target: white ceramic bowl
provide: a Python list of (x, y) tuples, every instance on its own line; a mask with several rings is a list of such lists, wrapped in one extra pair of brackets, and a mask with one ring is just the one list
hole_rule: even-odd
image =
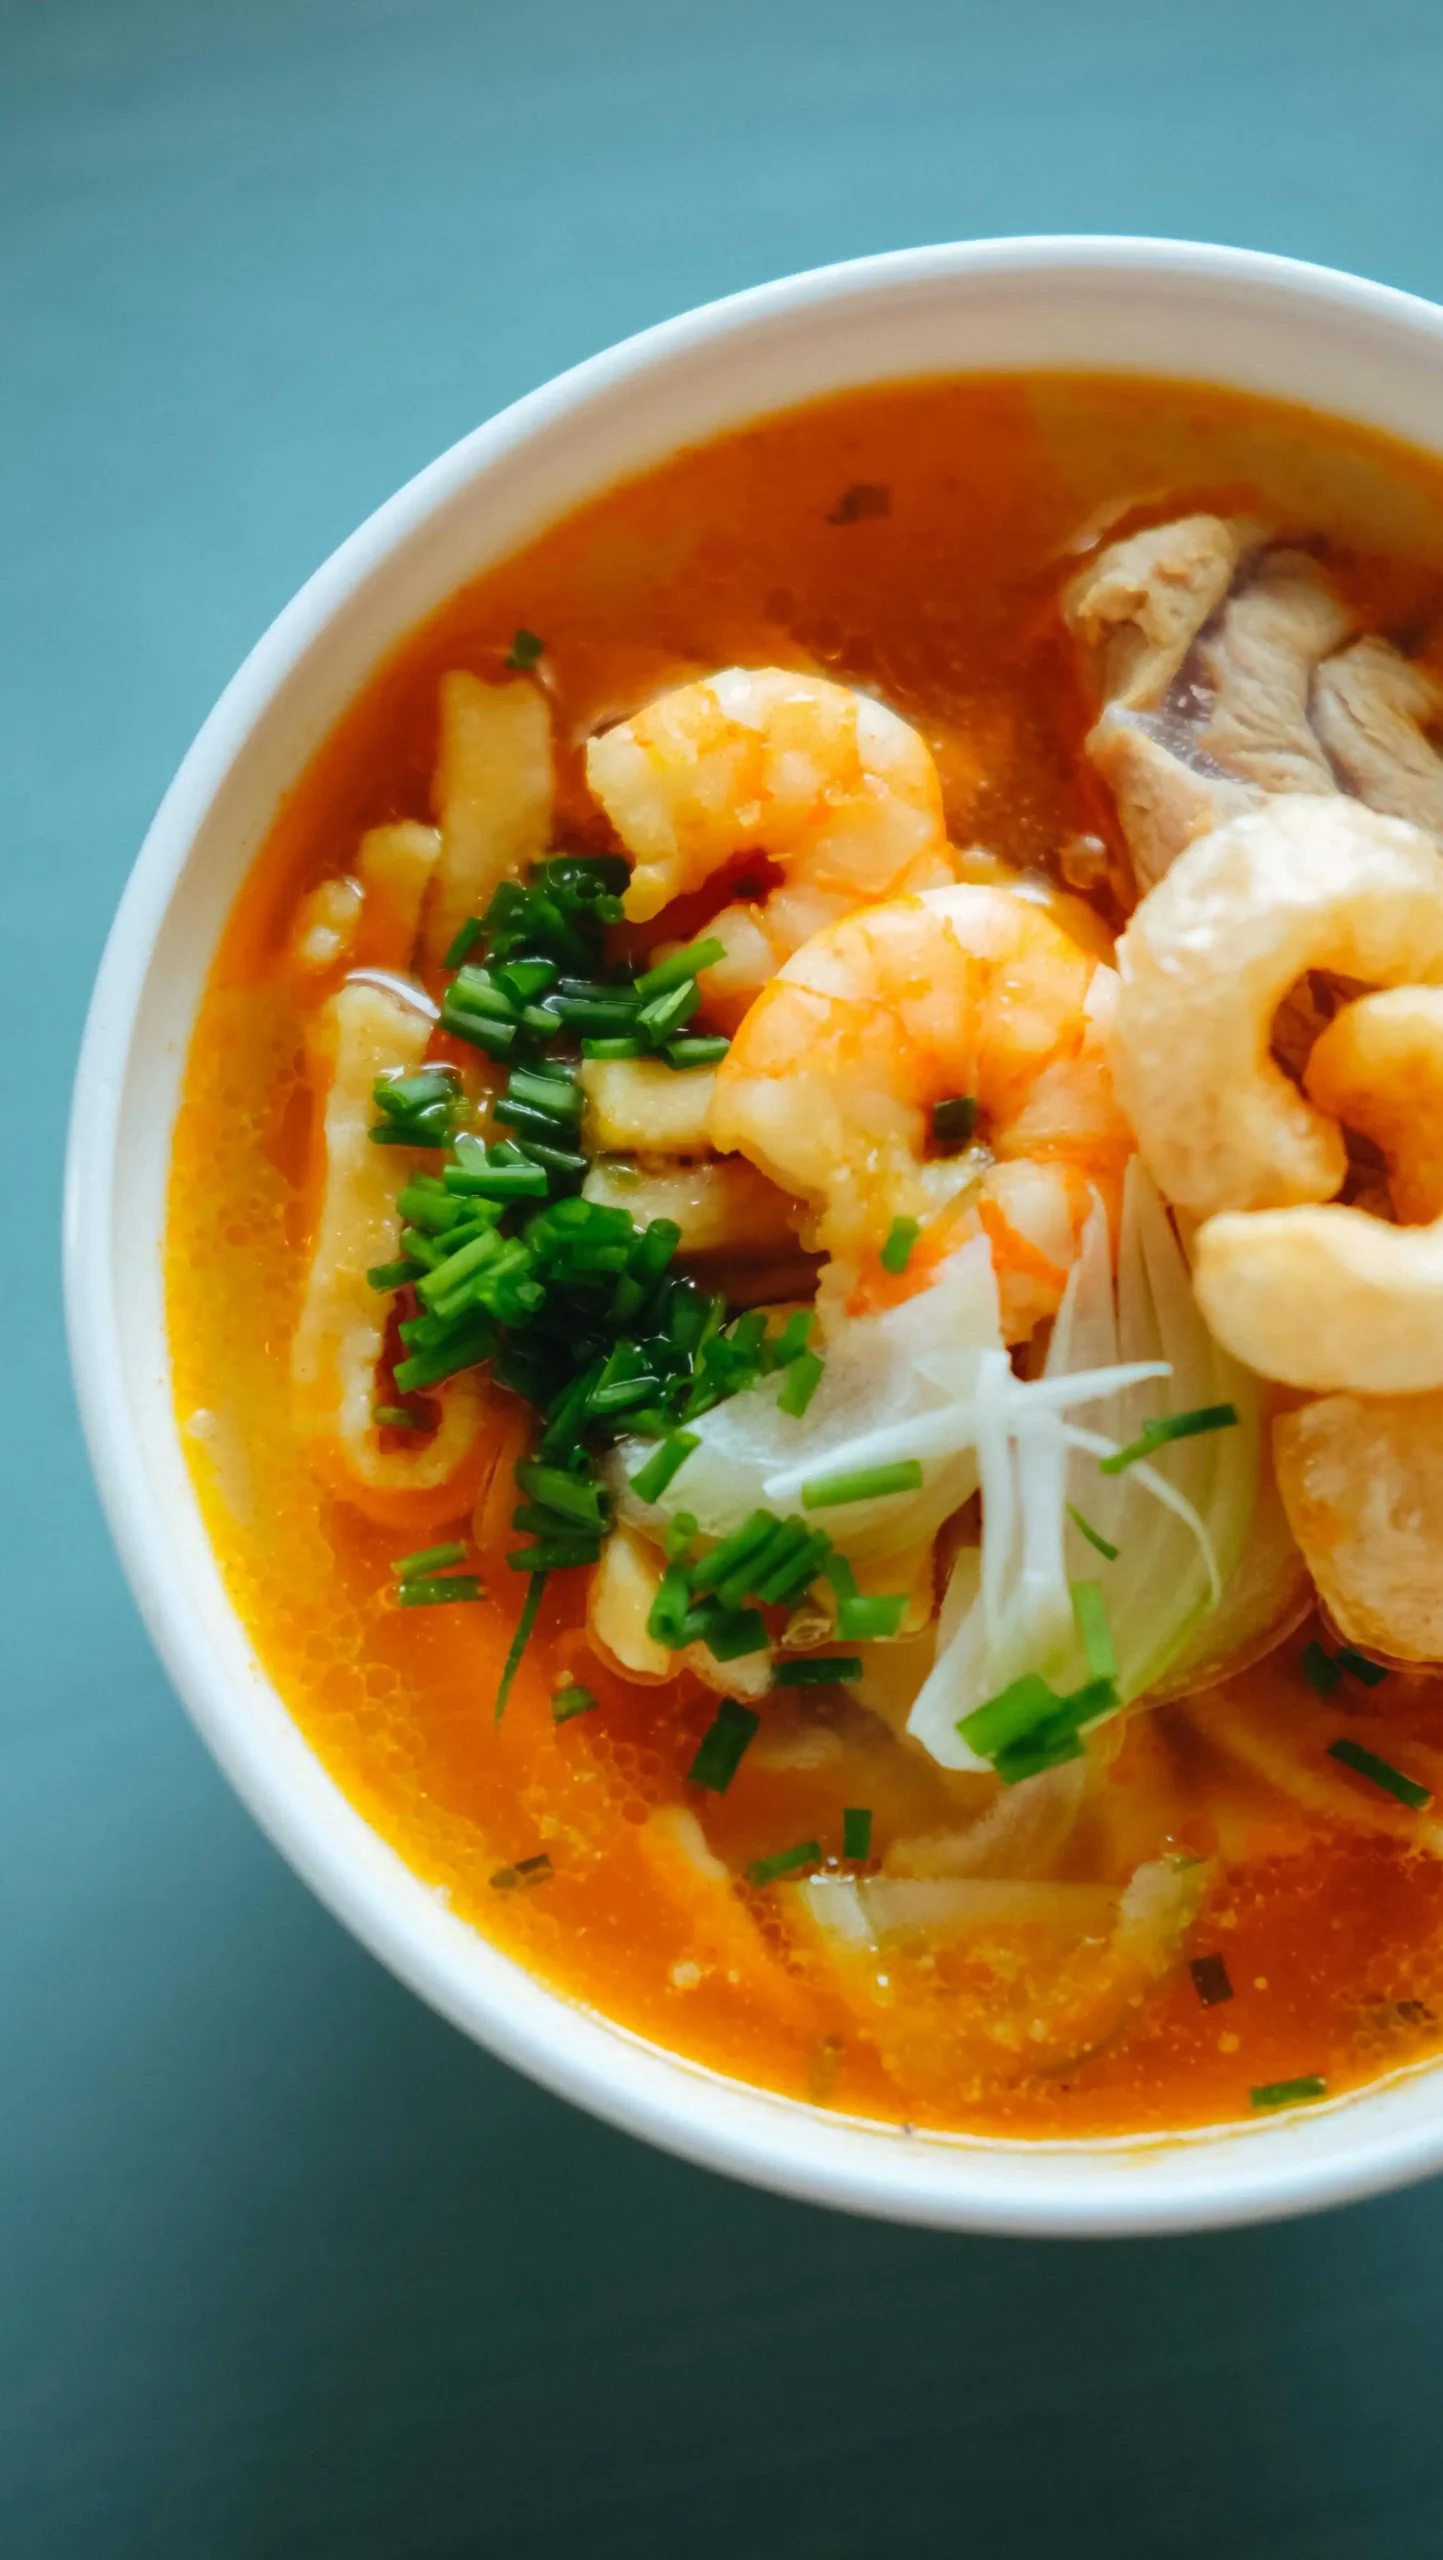
[(67, 1294), (73, 1358), (90, 1450), (114, 1534), (150, 1633), (202, 1733), (256, 1819), (331, 1909), (395, 1972), (458, 2026), (550, 2088), (681, 2154), (797, 2196), (912, 2221), (1015, 2233), (1101, 2235), (1201, 2227), (1298, 2212), (1407, 2181), (1443, 2164), (1443, 2065), (1304, 2113), (1191, 2137), (1062, 2144), (909, 2135), (749, 2090), (657, 2049), (550, 1992), (456, 1918), (352, 1809), (303, 1740), (253, 1654), (214, 1565), (183, 1460), (169, 1397), (160, 1251), (171, 1129), (202, 982), (229, 909), (283, 793), (389, 646), (456, 588), (596, 492), (684, 445), (818, 394), (895, 377), (977, 368), (1066, 366), (1176, 373), (1299, 400), (1434, 448), (1443, 447), (1443, 312), (1407, 296), (1324, 270), (1236, 251), (1163, 242), (1061, 238), (944, 246), (880, 257), (768, 285), (658, 327), (538, 390), (434, 462), (355, 533), (280, 615), (220, 699), (167, 794), (125, 892), (99, 975), (79, 1068), (67, 1175)]

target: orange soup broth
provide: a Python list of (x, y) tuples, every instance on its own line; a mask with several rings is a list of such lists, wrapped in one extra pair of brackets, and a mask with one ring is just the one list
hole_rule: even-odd
[[(1301, 411), (1193, 385), (1053, 375), (926, 381), (837, 398), (736, 433), (603, 495), (454, 597), (383, 664), (284, 802), (223, 936), (200, 1012), (175, 1139), (168, 1252), (169, 1325), (177, 1411), (214, 1550), (261, 1661), (319, 1756), (358, 1809), (466, 1919), (563, 1994), (726, 2074), (873, 2117), (983, 2132), (1059, 2136), (1159, 2130), (1245, 2114), (1251, 2085), (1319, 2072), (1336, 2090), (1433, 2050), (1443, 2009), (1443, 1868), (1383, 1840), (1329, 1834), (1272, 1798), (1238, 1796), (1229, 1821), (1248, 1854), (1222, 1864), (1188, 1950), (1223, 1952), (1235, 1996), (1208, 2008), (1184, 1963), (1101, 2050), (1063, 2068), (1000, 2071), (977, 2056), (949, 2003), (912, 1963), (893, 1987), (908, 2033), (874, 2028), (786, 1938), (775, 1894), (707, 1882), (646, 1821), (658, 1804), (689, 1804), (732, 1867), (805, 1837), (836, 1845), (846, 1803), (874, 1807), (874, 1848), (947, 1819), (936, 1774), (906, 1757), (785, 1770), (754, 1746), (725, 1798), (702, 1797), (685, 1776), (716, 1703), (692, 1678), (644, 1689), (611, 1677), (586, 1648), (584, 1572), (556, 1575), (501, 1724), (492, 1709), (522, 1590), (499, 1545), (483, 1557), (489, 1599), (469, 1608), (397, 1610), (389, 1560), (419, 1538), (375, 1526), (316, 1482), (291, 1422), (288, 1357), (314, 1214), (304, 995), (284, 967), (285, 938), (304, 890), (349, 868), (364, 827), (429, 813), (440, 674), (457, 665), (497, 678), (518, 625), (540, 633), (559, 750), (559, 838), (601, 849), (609, 837), (581, 782), (585, 737), (666, 685), (731, 662), (815, 667), (879, 692), (920, 728), (938, 760), (952, 841), (1044, 869), (1079, 831), (1116, 843), (1111, 812), (1080, 751), (1088, 714), (1055, 606), (1078, 528), (1121, 520), (1138, 499), (1256, 508), (1283, 528), (1324, 532), (1334, 565), (1379, 625), (1415, 629), (1436, 609), (1443, 580), (1443, 479), (1423, 457)], [(1177, 1717), (1161, 1710), (1124, 1744), (1110, 1855), (1215, 1849), (1218, 1770)], [(1263, 1714), (1272, 1682), (1296, 1691), (1301, 1637), (1245, 1680)], [(551, 1697), (572, 1676), (596, 1690), (597, 1711), (554, 1725)], [(696, 929), (720, 890), (656, 920), (646, 939)], [(1408, 1682), (1409, 1715), (1443, 1728), (1436, 1686)], [(1363, 1730), (1387, 1732), (1387, 1688), (1350, 1711)], [(517, 1863), (546, 1851), (552, 1873), (530, 1884)], [(1123, 1841), (1134, 1802), (1149, 1808), (1136, 1840)]]

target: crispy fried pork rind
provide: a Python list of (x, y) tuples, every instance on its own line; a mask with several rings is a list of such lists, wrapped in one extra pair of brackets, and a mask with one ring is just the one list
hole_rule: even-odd
[(1350, 1644), (1402, 1661), (1423, 1663), (1443, 1660), (1443, 1393), (1372, 1399), (1342, 1394), (1320, 1398), (1275, 1422), (1274, 1441), (1278, 1478), (1291, 1525), (1328, 1613)]

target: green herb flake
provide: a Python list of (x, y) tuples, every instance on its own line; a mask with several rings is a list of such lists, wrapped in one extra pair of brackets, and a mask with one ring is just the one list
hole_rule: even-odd
[(920, 1461), (905, 1459), (867, 1469), (860, 1469), (811, 1480), (801, 1487), (803, 1509), (812, 1510), (869, 1501), (920, 1489), (923, 1483), (923, 1471)]
[(1192, 1959), (1188, 1967), (1200, 2004), (1208, 2007), (1230, 2001), (1235, 1995), (1224, 1957), (1219, 1953), (1213, 1952)]
[(691, 1783), (718, 1794), (726, 1793), (759, 1726), (760, 1716), (732, 1698), (723, 1699), (713, 1720), (701, 1741), (687, 1775)]
[(504, 663), (508, 668), (521, 672), (532, 672), (545, 652), (545, 641), (524, 627), (517, 627)]
[(1330, 1745), (1328, 1755), (1408, 1808), (1420, 1811), (1426, 1809), (1432, 1802), (1431, 1790), (1352, 1738), (1344, 1736)]
[(870, 1858), (873, 1817), (872, 1810), (865, 1808), (843, 1808), (842, 1855), (845, 1860), (856, 1863), (864, 1863)]
[(1104, 1537), (1081, 1513), (1076, 1507), (1069, 1503), (1064, 1506), (1068, 1516), (1081, 1535), (1107, 1561), (1116, 1561), (1120, 1552), (1119, 1547)]
[(1387, 1680), (1389, 1674), (1386, 1668), (1349, 1646), (1339, 1647), (1335, 1660), (1344, 1672), (1368, 1688), (1375, 1688)]
[(549, 1853), (541, 1852), (496, 1871), (489, 1879), (491, 1888), (504, 1891), (534, 1886), (550, 1879), (554, 1871)]
[(1157, 1450), (1170, 1443), (1238, 1425), (1239, 1417), (1236, 1407), (1229, 1403), (1192, 1410), (1179, 1415), (1156, 1418), (1146, 1423), (1138, 1439), (1099, 1462), (1100, 1472), (1109, 1476), (1119, 1474), (1134, 1463), (1149, 1457)]
[(1326, 1698), (1331, 1696), (1341, 1687), (1343, 1672), (1336, 1658), (1328, 1654), (1324, 1647), (1316, 1640), (1310, 1642), (1303, 1650), (1299, 1658), (1299, 1669), (1303, 1677), (1319, 1697)]
[(755, 1887), (763, 1887), (776, 1879), (821, 1864), (821, 1850), (817, 1840), (809, 1840), (750, 1863), (746, 1870), (747, 1882)]
[(773, 1688), (792, 1688), (859, 1680), (864, 1672), (860, 1656), (848, 1656), (815, 1656), (779, 1661), (774, 1668), (772, 1683)]
[(427, 1418), (411, 1408), (403, 1406), (377, 1405), (372, 1410), (372, 1422), (377, 1427), (419, 1432), (429, 1428)]
[(942, 1153), (958, 1152), (972, 1140), (978, 1123), (980, 1104), (976, 1095), (950, 1097), (933, 1104), (931, 1115), (931, 1130), (933, 1142)]
[(1296, 2078), (1253, 2087), (1250, 2092), (1251, 2105), (1258, 2110), (1278, 2109), (1321, 2099), (1326, 2095), (1326, 2080), (1320, 2075), (1305, 2075)]
[(892, 1275), (899, 1276), (905, 1273), (920, 1232), (920, 1221), (910, 1217), (898, 1217), (893, 1219), (888, 1235), (880, 1251), (880, 1260), (883, 1268)]
[(599, 1702), (594, 1692), (583, 1684), (569, 1683), (554, 1693), (552, 1701), (552, 1719), (554, 1724), (560, 1724), (597, 1709)]

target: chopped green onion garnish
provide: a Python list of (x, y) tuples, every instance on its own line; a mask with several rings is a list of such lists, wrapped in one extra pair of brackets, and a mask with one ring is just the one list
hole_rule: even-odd
[(854, 1656), (806, 1657), (778, 1662), (773, 1670), (772, 1683), (773, 1688), (808, 1686), (853, 1681), (861, 1678), (863, 1671), (861, 1657)]
[(746, 1870), (747, 1881), (753, 1886), (761, 1887), (780, 1877), (820, 1863), (821, 1853), (818, 1841), (809, 1840), (749, 1864)]
[(479, 1601), (485, 1596), (483, 1586), (474, 1575), (455, 1574), (441, 1577), (419, 1577), (401, 1582), (397, 1590), (397, 1603), (404, 1608)]
[(1427, 1809), (1433, 1798), (1429, 1789), (1350, 1737), (1343, 1737), (1329, 1746), (1329, 1755), (1404, 1805), (1415, 1810)]
[(443, 968), (447, 971), (454, 971), (462, 965), (480, 937), (483, 929), (480, 920), (473, 916), (462, 923), (443, 957)]
[(867, 1861), (870, 1856), (873, 1819), (872, 1810), (865, 1808), (843, 1808), (842, 1854), (845, 1860), (859, 1863)]
[(1080, 1533), (1094, 1549), (1108, 1561), (1115, 1561), (1121, 1550), (1100, 1533), (1071, 1503), (1064, 1505), (1068, 1516)]
[(390, 1263), (371, 1267), (365, 1274), (369, 1288), (379, 1292), (390, 1292), (421, 1275), (424, 1266), (408, 1257)]
[(638, 1058), (650, 1054), (646, 1041), (634, 1035), (621, 1035), (612, 1037), (583, 1037), (580, 1044), (583, 1060), (616, 1061)]
[(1307, 2075), (1292, 2079), (1253, 2087), (1250, 2092), (1251, 2103), (1257, 2109), (1275, 2109), (1322, 2098), (1326, 2093), (1326, 2080), (1318, 2075)]
[(1192, 1959), (1189, 1964), (1189, 1971), (1200, 2002), (1205, 2006), (1217, 2005), (1232, 1999), (1234, 1994), (1225, 1960), (1221, 1954), (1214, 1952)]
[(1075, 1619), (1084, 1649), (1090, 1677), (1094, 1680), (1115, 1680), (1117, 1673), (1115, 1648), (1100, 1585), (1094, 1582), (1079, 1582), (1070, 1586)]
[(948, 1098), (937, 1102), (932, 1106), (931, 1127), (933, 1142), (944, 1152), (956, 1151), (968, 1144), (974, 1136), (979, 1116), (980, 1105), (977, 1097), (968, 1095)]
[(599, 1531), (605, 1526), (607, 1505), (601, 1487), (594, 1481), (569, 1474), (564, 1470), (538, 1461), (524, 1460), (516, 1466), (515, 1475), (518, 1485), (538, 1502), (567, 1522), (579, 1522), (586, 1531)]
[(685, 981), (654, 997), (644, 1005), (635, 1017), (637, 1029), (659, 1046), (680, 1030), (699, 1008), (702, 997), (693, 977), (688, 977)]
[(697, 1034), (678, 1037), (666, 1043), (661, 1053), (670, 1067), (681, 1072), (715, 1066), (728, 1052), (731, 1043), (725, 1034)]
[(847, 1471), (834, 1476), (812, 1479), (801, 1487), (801, 1498), (804, 1510), (842, 1506), (920, 1489), (923, 1483), (923, 1470), (920, 1461), (904, 1459), (870, 1468)]
[(698, 1533), (698, 1523), (694, 1515), (683, 1511), (675, 1514), (666, 1531), (665, 1552), (669, 1561), (685, 1560)]
[(726, 944), (717, 937), (706, 937), (684, 947), (634, 981), (635, 993), (644, 1003), (673, 989), (695, 980), (700, 972), (725, 957)]
[(546, 1587), (548, 1577), (545, 1571), (537, 1570), (532, 1575), (523, 1606), (503, 1670), (495, 1707), (495, 1720), (498, 1724), (502, 1719), (514, 1679), (535, 1626)]
[(412, 1409), (404, 1406), (378, 1405), (371, 1411), (374, 1426), (413, 1431), (425, 1430), (428, 1426), (426, 1418)]
[(766, 1624), (755, 1609), (735, 1607), (713, 1602), (698, 1612), (689, 1612), (684, 1632), (687, 1641), (702, 1641), (717, 1662), (730, 1662), (765, 1650), (768, 1642)]
[(524, 627), (517, 627), (504, 663), (507, 667), (522, 672), (529, 672), (534, 669), (545, 650), (545, 641)]
[(1035, 1671), (1020, 1675), (1000, 1692), (960, 1720), (957, 1729), (968, 1746), (984, 1758), (994, 1758), (1004, 1747), (1025, 1737), (1055, 1714), (1059, 1698), (1042, 1676)]
[(467, 1549), (462, 1542), (451, 1542), (432, 1547), (392, 1562), (391, 1569), (398, 1582), (463, 1563)]
[(1076, 1732), (1065, 1732), (1054, 1735), (1045, 1730), (1025, 1737), (1000, 1751), (993, 1766), (1003, 1785), (1012, 1786), (1083, 1755), (1083, 1745)]
[(1343, 1670), (1369, 1689), (1381, 1685), (1389, 1676), (1388, 1671), (1381, 1665), (1349, 1646), (1342, 1646), (1335, 1658)]
[(823, 1356), (805, 1349), (788, 1363), (788, 1373), (777, 1399), (779, 1410), (794, 1418), (801, 1418), (805, 1413), (824, 1373), (825, 1363)]
[(630, 1480), (632, 1489), (640, 1500), (650, 1503), (658, 1502), (693, 1450), (700, 1445), (699, 1435), (682, 1430), (674, 1432), (657, 1448)]
[(690, 1782), (719, 1794), (725, 1794), (759, 1726), (759, 1715), (729, 1697), (722, 1701), (710, 1727), (702, 1739), (688, 1774)]
[(880, 1254), (881, 1266), (892, 1275), (901, 1275), (906, 1271), (914, 1247), (920, 1232), (920, 1223), (916, 1218), (898, 1217), (893, 1220)]
[(1236, 1407), (1229, 1403), (1194, 1410), (1178, 1415), (1153, 1419), (1146, 1423), (1138, 1439), (1114, 1454), (1099, 1461), (1100, 1471), (1108, 1476), (1118, 1474), (1138, 1460), (1147, 1458), (1157, 1449), (1171, 1442), (1237, 1425), (1239, 1417)]
[(1343, 1673), (1338, 1661), (1327, 1653), (1320, 1643), (1312, 1641), (1304, 1648), (1299, 1660), (1299, 1669), (1310, 1687), (1321, 1697), (1326, 1698), (1334, 1694), (1341, 1686)]
[(590, 1540), (579, 1533), (573, 1537), (557, 1536), (511, 1552), (505, 1559), (510, 1570), (538, 1575), (597, 1564), (600, 1556), (600, 1532)]
[(582, 1683), (570, 1683), (556, 1692), (552, 1700), (552, 1720), (558, 1724), (596, 1709), (599, 1703), (594, 1693)]
[(859, 1641), (884, 1640), (897, 1637), (907, 1608), (907, 1594), (856, 1596), (838, 1601), (837, 1634), (842, 1640)]

